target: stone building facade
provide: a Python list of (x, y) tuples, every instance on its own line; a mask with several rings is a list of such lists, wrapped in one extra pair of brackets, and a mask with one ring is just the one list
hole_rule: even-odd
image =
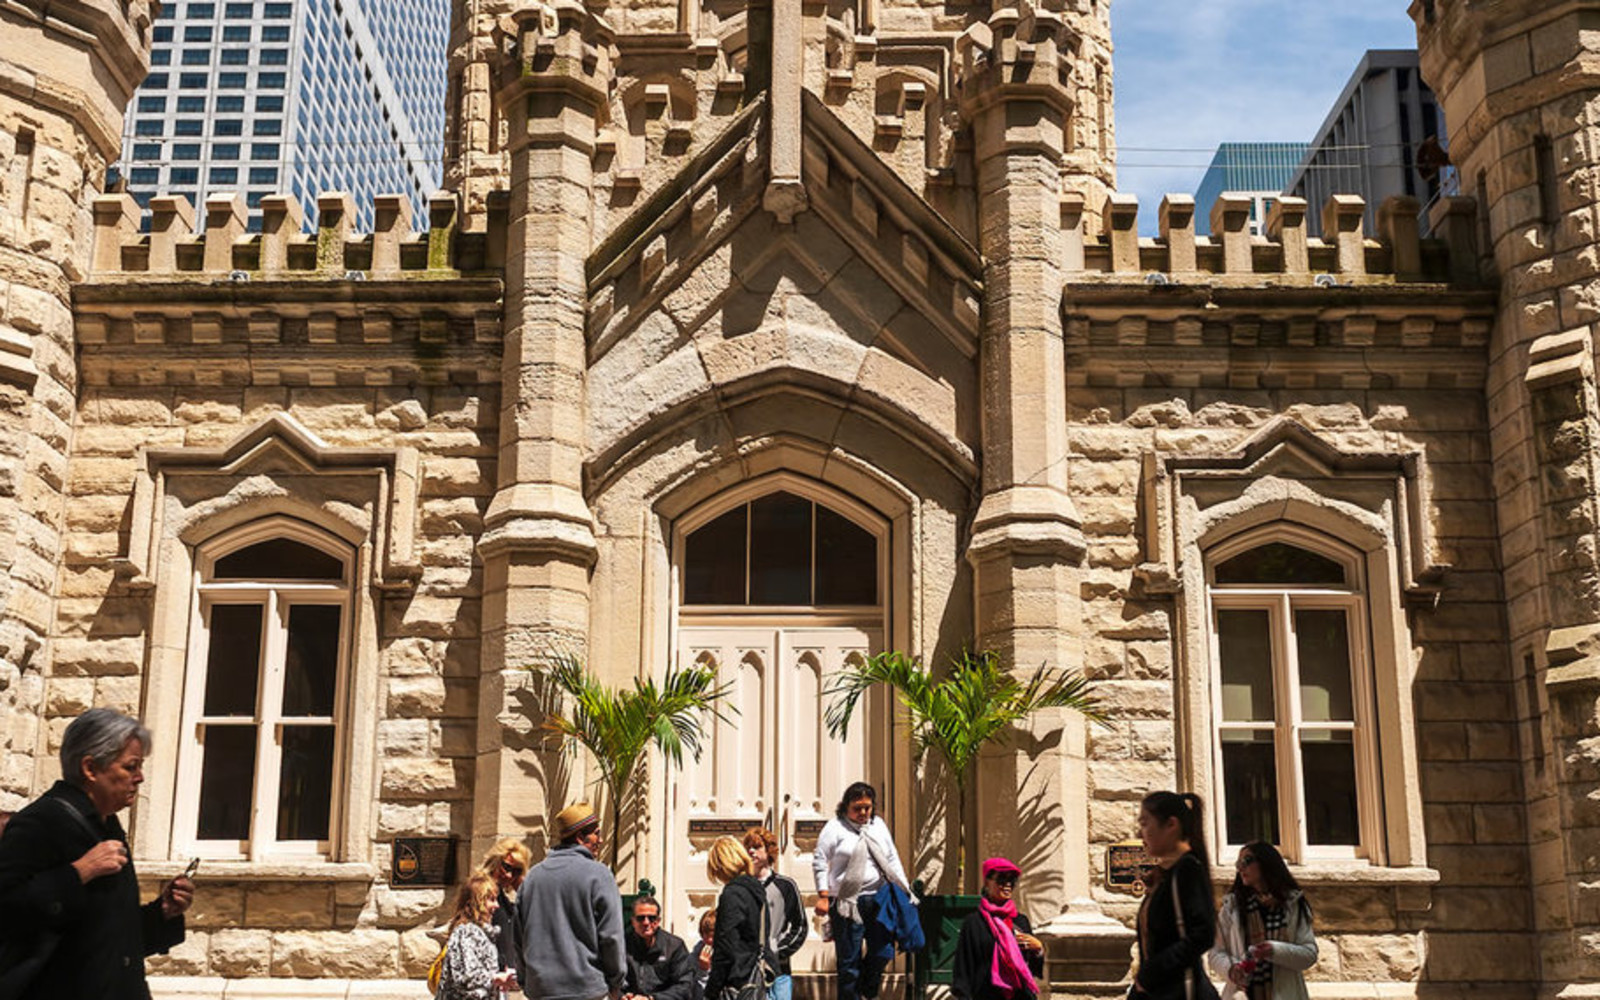
[[(1109, 0), (928, 5), (900, 0), (458, 3), (452, 35), (448, 187), (418, 220), (403, 196), (379, 198), (373, 234), (355, 233), (346, 196), (322, 195), (313, 232), (293, 198), (268, 198), (256, 233), (236, 197), (188, 203), (154, 199), (147, 232), (129, 199), (99, 190), (149, 45), (144, 0), (14, 0), (0, 10), (0, 653), (6, 806), (53, 781), (61, 728), (92, 703), (140, 712), (158, 738), (130, 829), (151, 890), (195, 854), (207, 856), (188, 941), (151, 965), (158, 996), (415, 997), (445, 917), (445, 891), (392, 884), (393, 838), (455, 835), (462, 865), (505, 833), (546, 846), (549, 817), (588, 782), (584, 764), (541, 739), (531, 665), (554, 648), (577, 650), (613, 684), (687, 662), (716, 663), (740, 707), (683, 775), (656, 772), (624, 816), (619, 879), (654, 881), (678, 933), (712, 900), (700, 853), (719, 822), (772, 824), (794, 873), (845, 781), (873, 779), (911, 867), (937, 889), (958, 887), (943, 776), (915, 765), (892, 706), (877, 703), (847, 741), (830, 739), (820, 717), (827, 672), (874, 649), (905, 648), (937, 664), (970, 643), (1095, 677), (1112, 723), (1048, 717), (983, 760), (969, 817), (982, 848), (1022, 860), (1026, 906), (1050, 943), (1053, 993), (1115, 996), (1127, 974), (1135, 896), (1111, 884), (1105, 861), (1148, 789), (1180, 786), (1206, 796), (1219, 861), (1253, 835), (1282, 842), (1318, 908), (1317, 997), (1589, 996), (1597, 991), (1597, 498), (1595, 77), (1595, 0), (1415, 0), (1425, 73), (1444, 102), (1468, 196), (1441, 204), (1420, 242), (1414, 202), (1387, 202), (1369, 234), (1360, 200), (1282, 201), (1258, 238), (1245, 202), (1222, 199), (1198, 238), (1190, 198), (1162, 202), (1159, 239), (1140, 238), (1136, 201), (1115, 191)], [(823, 991), (821, 947), (802, 956), (803, 990)]]

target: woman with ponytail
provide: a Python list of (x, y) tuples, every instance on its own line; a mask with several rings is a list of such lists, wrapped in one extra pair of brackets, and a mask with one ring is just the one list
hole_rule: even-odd
[(1012, 899), (1021, 869), (1005, 858), (990, 858), (982, 864), (983, 887), (978, 911), (967, 916), (959, 932), (953, 969), (952, 992), (959, 1000), (1030, 1000), (1039, 993), (1035, 978), (1043, 976), (1043, 945), (1031, 933), (1031, 924), (1026, 916), (1018, 912)]
[(1202, 802), (1195, 794), (1160, 791), (1147, 794), (1140, 807), (1139, 828), (1145, 852), (1157, 862), (1138, 915), (1139, 969), (1130, 993), (1131, 1000), (1217, 1000), (1217, 991), (1205, 974), (1203, 962), (1215, 939), (1216, 921), (1204, 835)]

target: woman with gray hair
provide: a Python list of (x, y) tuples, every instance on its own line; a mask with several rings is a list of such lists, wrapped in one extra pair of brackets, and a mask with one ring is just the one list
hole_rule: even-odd
[(138, 884), (118, 812), (132, 804), (143, 779), (143, 762), (152, 745), (150, 733), (138, 720), (108, 708), (93, 708), (74, 720), (65, 731), (60, 752), (63, 779), (9, 821), (0, 840), (0, 1000), (89, 996), (109, 1000), (149, 1000), (143, 965), (146, 955), (167, 951), (185, 938), (184, 914), (193, 899), (193, 883), (182, 875), (164, 887), (158, 898), (140, 907)]

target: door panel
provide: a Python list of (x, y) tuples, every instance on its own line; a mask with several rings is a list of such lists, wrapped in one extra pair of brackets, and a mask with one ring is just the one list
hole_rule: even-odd
[[(882, 791), (888, 763), (872, 759), (867, 727), (881, 724), (878, 699), (870, 697), (858, 712), (848, 741), (835, 741), (826, 733), (826, 678), (851, 659), (868, 656), (881, 648), (882, 629), (848, 627), (804, 628), (687, 626), (679, 628), (679, 661), (715, 664), (724, 680), (732, 683), (726, 719), (714, 722), (711, 740), (699, 763), (688, 762), (669, 789), (664, 898), (668, 926), (693, 945), (701, 912), (714, 907), (718, 889), (705, 874), (706, 851), (718, 835), (741, 835), (749, 825), (773, 828), (780, 840), (779, 870), (797, 881), (809, 908), (815, 901), (811, 856), (822, 825), (831, 817), (838, 796), (851, 781), (870, 780)], [(813, 919), (813, 935), (793, 963), (796, 974), (831, 967), (831, 947), (820, 940), (820, 921)]]

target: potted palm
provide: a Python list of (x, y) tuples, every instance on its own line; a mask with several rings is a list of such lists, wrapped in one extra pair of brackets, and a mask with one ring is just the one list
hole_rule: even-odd
[(1090, 682), (1078, 673), (1056, 671), (1044, 666), (1025, 679), (1005, 667), (998, 651), (965, 651), (952, 659), (948, 673), (938, 678), (917, 658), (896, 650), (855, 661), (831, 676), (825, 691), (830, 699), (825, 718), (832, 736), (843, 739), (864, 694), (880, 685), (891, 690), (909, 718), (913, 756), (920, 761), (930, 749), (941, 758), (951, 777), (962, 883), (976, 870), (966, 837), (966, 800), (981, 752), (988, 746), (1004, 744), (1012, 735), (1015, 726), (1042, 709), (1063, 708), (1078, 712), (1096, 722), (1106, 721)]
[(614, 868), (620, 855), (622, 809), (645, 772), (646, 752), (653, 745), (669, 768), (681, 768), (686, 754), (697, 762), (707, 733), (708, 717), (722, 717), (722, 701), (731, 686), (718, 681), (715, 667), (696, 664), (683, 668), (669, 667), (658, 684), (654, 678), (634, 678), (631, 687), (610, 688), (589, 671), (583, 659), (575, 653), (563, 652), (550, 655), (534, 672), (552, 686), (555, 700), (540, 722), (543, 729), (561, 739), (569, 753), (581, 746), (594, 758), (611, 820), (611, 863)]

